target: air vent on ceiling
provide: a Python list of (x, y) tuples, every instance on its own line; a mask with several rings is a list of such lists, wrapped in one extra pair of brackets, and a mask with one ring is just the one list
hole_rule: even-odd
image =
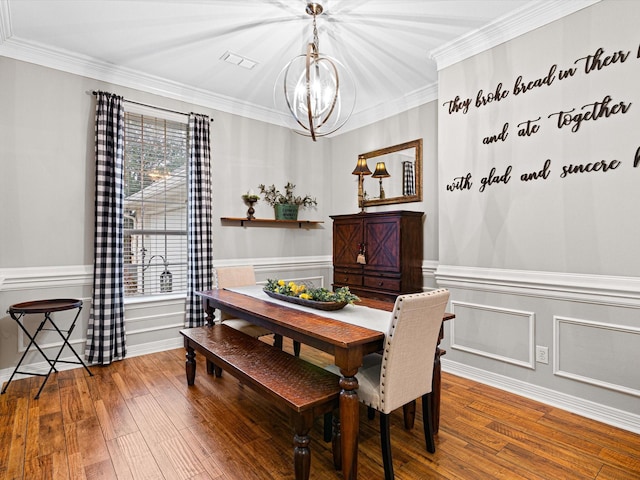
[(247, 69), (253, 69), (257, 64), (257, 62), (229, 51), (227, 51), (222, 55), (221, 60)]

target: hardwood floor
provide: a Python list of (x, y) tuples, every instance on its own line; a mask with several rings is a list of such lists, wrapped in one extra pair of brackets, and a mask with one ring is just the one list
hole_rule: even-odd
[[(38, 401), (32, 400), (42, 378), (28, 378), (13, 382), (0, 398), (0, 479), (209, 479), (231, 480), (292, 478), (292, 435), (285, 415), (229, 375), (217, 380), (208, 375), (199, 355), (195, 387), (186, 386), (183, 348), (165, 352), (132, 358), (104, 367), (92, 367), (93, 378), (80, 369), (68, 370), (51, 377)], [(442, 414), (435, 455), (425, 452), (420, 401), (414, 430), (403, 430), (401, 410), (392, 414), (391, 431), (395, 473), (398, 480), (447, 479), (599, 479), (640, 479), (640, 436), (458, 377), (443, 373)], [(362, 407), (359, 458), (359, 479), (383, 479), (377, 420), (367, 421), (366, 410)], [(311, 479), (341, 479), (341, 474), (333, 469), (331, 446), (322, 441), (322, 422), (319, 418), (312, 433)], [(302, 356), (317, 363), (328, 361), (324, 355), (303, 345)]]

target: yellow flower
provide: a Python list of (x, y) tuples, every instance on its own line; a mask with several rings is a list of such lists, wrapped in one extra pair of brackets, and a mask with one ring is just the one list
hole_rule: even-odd
[(297, 288), (296, 284), (292, 281), (290, 281), (288, 285), (288, 286), (291, 290), (295, 290)]
[(302, 299), (307, 299), (307, 300), (311, 299), (311, 296), (310, 295), (306, 293), (301, 293), (299, 297)]
[(285, 281), (283, 280), (278, 280), (278, 285), (281, 286), (285, 286)]

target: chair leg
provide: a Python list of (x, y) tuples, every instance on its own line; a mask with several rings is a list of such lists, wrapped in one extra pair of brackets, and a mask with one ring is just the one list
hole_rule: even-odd
[(415, 419), (416, 403), (415, 399), (403, 406), (404, 425), (405, 429), (410, 430), (413, 428)]
[(367, 417), (369, 420), (373, 420), (375, 417), (375, 409), (369, 406), (367, 408)]
[(389, 415), (380, 412), (380, 424), (381, 446), (383, 461), (385, 476), (385, 480), (393, 480), (394, 478), (390, 438), (390, 434)]
[(330, 442), (332, 439), (332, 432), (333, 416), (333, 412), (328, 412), (324, 414), (323, 425), (323, 438), (326, 443)]
[(426, 443), (426, 448), (429, 453), (435, 453), (436, 450), (434, 438), (434, 431), (432, 411), (432, 394), (431, 392), (422, 396), (423, 423), (424, 427), (424, 431)]
[(335, 470), (342, 470), (342, 458), (341, 437), (340, 424), (339, 411), (337, 410), (333, 413), (332, 418), (333, 427), (332, 430), (332, 451), (334, 463)]

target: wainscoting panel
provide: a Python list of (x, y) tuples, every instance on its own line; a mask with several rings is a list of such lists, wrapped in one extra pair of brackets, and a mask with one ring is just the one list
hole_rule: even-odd
[[(87, 327), (91, 308), (92, 267), (87, 265), (76, 266), (13, 268), (0, 269), (0, 382), (7, 381), (28, 343), (28, 339), (6, 312), (10, 305), (21, 302), (49, 298), (80, 298), (85, 303), (70, 341), (79, 356), (84, 357)], [(185, 305), (184, 296), (174, 294), (168, 295), (125, 299), (125, 330), (127, 338), (127, 357), (183, 347), (183, 341), (178, 331), (184, 327)], [(222, 266), (247, 264), (254, 265), (259, 283), (264, 283), (267, 278), (282, 278), (299, 282), (308, 281), (319, 287), (330, 285), (332, 268), (331, 256), (312, 257), (261, 258), (253, 259), (228, 259), (215, 262), (215, 266)], [(48, 365), (36, 350), (30, 351), (23, 364), (24, 370), (46, 373)], [(38, 337), (38, 342), (49, 356), (58, 349), (61, 343), (56, 333), (44, 332)], [(26, 319), (29, 331), (35, 331), (42, 316), (33, 315)], [(66, 348), (61, 358), (69, 361), (75, 358)], [(59, 364), (60, 369), (76, 368), (75, 365)], [(56, 312), (55, 316), (62, 316), (67, 312)], [(19, 374), (16, 378), (25, 377)]]
[(451, 323), (450, 335), (451, 339), (451, 348), (494, 359), (499, 361), (533, 369), (534, 365), (535, 333), (535, 313), (463, 302), (451, 301), (452, 310), (456, 317)]
[[(448, 352), (442, 360), (443, 370), (553, 405), (640, 434), (640, 277), (630, 277), (497, 269), (448, 265), (440, 265), (435, 273), (438, 286), (451, 291), (451, 308), (457, 317), (452, 321), (446, 322), (442, 347)], [(548, 347), (548, 362), (535, 362), (535, 346)]]
[(554, 373), (560, 376), (640, 397), (640, 329), (606, 323), (555, 316), (554, 321)]

